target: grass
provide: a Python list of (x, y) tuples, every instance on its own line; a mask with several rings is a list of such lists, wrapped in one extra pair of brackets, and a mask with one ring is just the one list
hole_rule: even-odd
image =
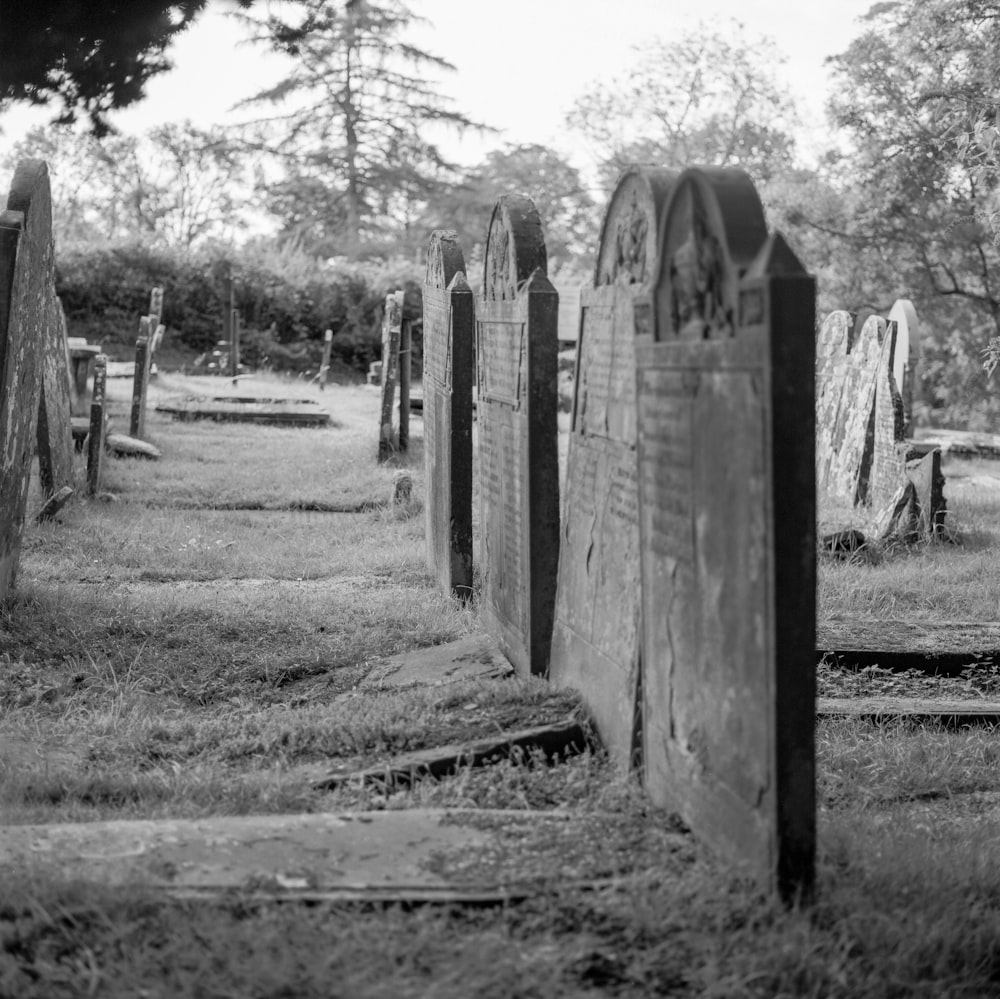
[[(543, 823), (525, 825), (513, 860), (540, 885), (523, 903), (484, 908), (262, 903), (240, 893), (194, 904), (131, 887), (111, 888), (28, 871), (8, 872), (0, 898), (0, 998), (118, 997), (488, 997), (679, 996), (968, 997), (1000, 994), (1000, 744), (991, 730), (948, 731), (830, 719), (818, 725), (819, 891), (814, 907), (785, 909), (715, 862), (596, 750), (550, 764), (531, 754), (397, 790), (355, 785), (319, 792), (312, 785), (336, 764), (367, 765), (399, 752), (565, 717), (577, 700), (538, 681), (486, 681), (393, 692), (357, 688), (378, 657), (474, 632), (477, 612), (438, 594), (424, 570), (419, 446), (411, 460), (417, 500), (402, 509), (385, 506), (394, 472), (373, 463), (376, 395), (358, 386), (319, 393), (305, 384), (271, 380), (253, 394), (322, 398), (339, 424), (327, 430), (284, 430), (243, 425), (174, 423), (150, 413), (150, 432), (165, 457), (157, 464), (107, 461), (106, 498), (74, 502), (54, 524), (28, 527), (16, 597), (0, 612), (0, 813), (5, 823), (437, 807), (557, 811), (570, 817), (560, 836)], [(949, 512), (963, 544), (887, 552), (877, 563), (821, 564), (821, 614), (831, 618), (995, 619), (996, 501), (975, 480), (984, 471), (959, 466), (950, 479)], [(821, 669), (820, 688), (844, 694), (916, 692), (936, 681), (875, 670), (852, 676)], [(161, 376), (156, 392), (250, 394), (251, 385)], [(955, 679), (949, 697), (992, 694), (990, 681), (978, 675)], [(354, 515), (300, 511), (319, 503), (369, 506)], [(490, 858), (473, 854), (453, 861), (475, 874)]]

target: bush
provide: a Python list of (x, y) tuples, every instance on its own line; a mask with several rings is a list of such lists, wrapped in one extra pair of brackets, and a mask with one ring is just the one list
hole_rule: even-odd
[(197, 353), (211, 350), (222, 335), (223, 279), (228, 270), (233, 276), (234, 302), (244, 324), (247, 363), (264, 363), (265, 356), (277, 371), (287, 362), (295, 370), (305, 361), (317, 367), (325, 329), (333, 330), (332, 357), (362, 372), (381, 352), (381, 325), (385, 296), (396, 289), (404, 289), (404, 317), (415, 323), (418, 345), (423, 266), (404, 260), (351, 262), (319, 260), (292, 246), (260, 241), (238, 249), (220, 245), (193, 252), (130, 243), (97, 247), (78, 245), (60, 251), (57, 263), (57, 287), (67, 313), (70, 334), (104, 345), (131, 347), (135, 340), (140, 316), (148, 311), (150, 290), (157, 285), (164, 287), (164, 322), (169, 340)]

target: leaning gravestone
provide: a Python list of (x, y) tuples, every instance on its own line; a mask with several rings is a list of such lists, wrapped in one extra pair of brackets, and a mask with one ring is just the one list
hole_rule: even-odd
[(544, 674), (548, 666), (553, 617), (559, 540), (559, 497), (557, 431), (557, 331), (558, 297), (546, 275), (546, 253), (539, 215), (530, 199), (520, 195), (501, 196), (494, 209), (487, 237), (483, 290), (476, 321), (478, 393), (481, 557), (482, 579), (481, 612), (485, 628), (520, 674)]
[(582, 692), (603, 743), (618, 766), (629, 767), (637, 747), (642, 717), (638, 711), (640, 636), (640, 556), (636, 454), (635, 360), (633, 302), (648, 297), (658, 271), (657, 238), (662, 212), (676, 174), (664, 169), (632, 168), (620, 179), (604, 218), (593, 286), (582, 289), (572, 423), (568, 452), (550, 678), (559, 685), (572, 687)]
[(386, 297), (383, 320), (382, 339), (381, 397), (379, 441), (377, 457), (380, 464), (386, 462), (395, 451), (392, 410), (399, 367), (399, 348), (402, 320), (403, 292), (398, 291), (390, 294)]
[(39, 404), (42, 373), (41, 353), (46, 342), (46, 330), (52, 319), (54, 259), (51, 225), (51, 204), (46, 165), (39, 160), (24, 160), (17, 166), (6, 210), (0, 213), (0, 601), (7, 596), (13, 586), (18, 565)]
[(817, 338), (816, 385), (816, 449), (817, 483), (820, 496), (834, 504), (853, 506), (867, 501), (872, 455), (872, 418), (875, 402), (875, 392), (885, 326), (883, 319), (871, 314), (859, 325), (855, 315), (840, 310), (830, 314), (822, 324)]
[(814, 875), (815, 823), (814, 739), (815, 575), (814, 340), (815, 284), (779, 234), (768, 237), (759, 198), (749, 176), (737, 169), (691, 169), (682, 174), (672, 191), (660, 232), (659, 268), (649, 300), (635, 303), (642, 601), (643, 737), (645, 782), (653, 801), (679, 812), (698, 837), (790, 898), (810, 891)]
[(423, 289), (423, 408), (426, 497), (426, 542), (428, 567), (443, 590), (463, 598), (471, 596), (473, 577), (472, 526), (472, 394), (475, 323), (473, 294), (466, 279), (464, 258), (453, 231), (434, 231), (428, 249), (426, 274)]

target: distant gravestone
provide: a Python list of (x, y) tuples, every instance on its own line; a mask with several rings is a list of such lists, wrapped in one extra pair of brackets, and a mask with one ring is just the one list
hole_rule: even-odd
[(431, 572), (443, 590), (464, 598), (471, 596), (473, 579), (472, 523), (472, 400), (475, 323), (473, 294), (466, 278), (464, 258), (454, 232), (441, 230), (433, 232), (428, 249), (426, 274), (423, 289), (423, 409), (426, 498), (425, 506), (427, 563)]
[(24, 160), (17, 166), (5, 212), (0, 213), (0, 601), (6, 597), (14, 584), (19, 558), (31, 465), (35, 441), (42, 376), (42, 352), (47, 339), (46, 332), (54, 318), (54, 254), (51, 225), (51, 202), (46, 165), (38, 160)]
[(324, 342), (320, 370), (318, 376), (318, 386), (321, 391), (325, 389), (328, 379), (332, 346), (333, 332), (330, 328), (324, 331)]
[(568, 452), (550, 676), (554, 683), (581, 691), (604, 744), (619, 767), (631, 765), (639, 737), (640, 570), (636, 438), (634, 301), (648, 298), (657, 272), (657, 232), (675, 174), (663, 169), (633, 168), (620, 179), (604, 218), (594, 284), (583, 289), (574, 392), (574, 407)]
[(815, 284), (779, 234), (768, 237), (759, 198), (748, 175), (737, 169), (690, 169), (680, 176), (670, 196), (660, 234), (659, 270), (650, 300), (635, 303), (642, 598), (643, 742), (645, 784), (654, 802), (679, 812), (698, 837), (788, 898), (812, 890), (815, 851), (814, 670), (805, 668), (815, 657), (815, 469), (814, 446)]
[(920, 340), (919, 321), (911, 301), (907, 299), (899, 299), (894, 303), (887, 316), (887, 322), (896, 322), (897, 334), (893, 372), (903, 405), (904, 433), (909, 437), (913, 431), (913, 404), (919, 372)]
[(140, 326), (135, 348), (135, 363), (129, 434), (132, 437), (140, 439), (145, 436), (146, 405), (152, 356), (151, 339), (154, 329), (152, 322), (156, 317), (146, 316), (140, 319)]
[(557, 430), (557, 325), (558, 297), (546, 275), (546, 253), (539, 215), (530, 199), (520, 195), (501, 196), (493, 211), (487, 239), (482, 297), (476, 319), (478, 392), (481, 559), (482, 578), (481, 613), (485, 628), (520, 674), (544, 674), (548, 667), (554, 607), (559, 538), (559, 496)]
[(402, 320), (403, 292), (397, 291), (386, 296), (383, 320), (382, 338), (381, 398), (379, 439), (377, 456), (380, 463), (387, 461), (397, 449), (393, 428), (393, 405), (399, 369), (399, 348)]
[(87, 493), (92, 496), (96, 495), (100, 489), (103, 455), (105, 449), (106, 417), (105, 405), (106, 399), (106, 379), (107, 357), (101, 353), (95, 360), (94, 380), (91, 401), (90, 426), (87, 442)]
[(816, 457), (818, 490), (824, 499), (853, 506), (867, 501), (872, 455), (872, 424), (876, 387), (885, 323), (877, 315), (869, 315), (860, 326), (852, 313), (838, 311), (830, 314), (821, 326), (817, 340), (816, 373)]

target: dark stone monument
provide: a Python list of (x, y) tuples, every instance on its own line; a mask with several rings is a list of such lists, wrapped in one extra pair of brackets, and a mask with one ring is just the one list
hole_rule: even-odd
[(105, 406), (106, 396), (106, 380), (107, 358), (102, 354), (95, 359), (94, 381), (91, 402), (90, 426), (87, 444), (87, 493), (92, 496), (99, 493), (103, 455), (105, 448), (106, 420)]
[(494, 209), (487, 238), (482, 299), (476, 321), (481, 517), (482, 619), (487, 630), (520, 674), (544, 674), (548, 667), (553, 620), (559, 539), (559, 481), (557, 441), (557, 330), (558, 296), (546, 275), (546, 253), (539, 215), (530, 199), (520, 195), (501, 196)]
[(0, 215), (0, 601), (7, 596), (14, 583), (19, 559), (31, 465), (36, 435), (42, 376), (42, 351), (46, 342), (46, 331), (53, 318), (54, 276), (54, 254), (51, 225), (51, 203), (46, 164), (36, 160), (23, 160), (17, 167), (5, 210)]
[(129, 433), (131, 437), (140, 439), (145, 436), (146, 403), (152, 356), (151, 339), (154, 329), (152, 325), (153, 315), (140, 318), (140, 326), (135, 349), (135, 364)]
[(603, 743), (618, 766), (628, 767), (633, 761), (641, 729), (637, 700), (640, 688), (640, 554), (636, 449), (635, 364), (633, 302), (648, 298), (657, 273), (657, 237), (661, 217), (675, 174), (665, 169), (633, 168), (622, 176), (609, 204), (603, 224), (593, 286), (582, 289), (572, 425), (568, 449), (558, 581), (550, 676), (553, 682), (582, 692)]
[(386, 462), (396, 450), (396, 442), (393, 430), (392, 412), (399, 367), (399, 349), (402, 319), (403, 292), (398, 291), (389, 294), (386, 298), (383, 320), (382, 340), (381, 398), (379, 444), (377, 457), (380, 464)]
[(472, 523), (472, 392), (474, 356), (475, 319), (473, 294), (466, 279), (463, 254), (452, 231), (435, 231), (430, 239), (423, 293), (423, 409), (426, 498), (425, 506), (427, 561), (429, 569), (443, 589), (465, 599), (471, 595), (473, 578)]
[(809, 895), (814, 877), (815, 823), (815, 542), (815, 284), (779, 234), (768, 236), (759, 199), (749, 176), (737, 169), (690, 169), (680, 176), (670, 196), (660, 234), (659, 270), (650, 299), (635, 303), (642, 598), (643, 742), (645, 783), (654, 802), (679, 812), (695, 833), (722, 855), (790, 898)]

